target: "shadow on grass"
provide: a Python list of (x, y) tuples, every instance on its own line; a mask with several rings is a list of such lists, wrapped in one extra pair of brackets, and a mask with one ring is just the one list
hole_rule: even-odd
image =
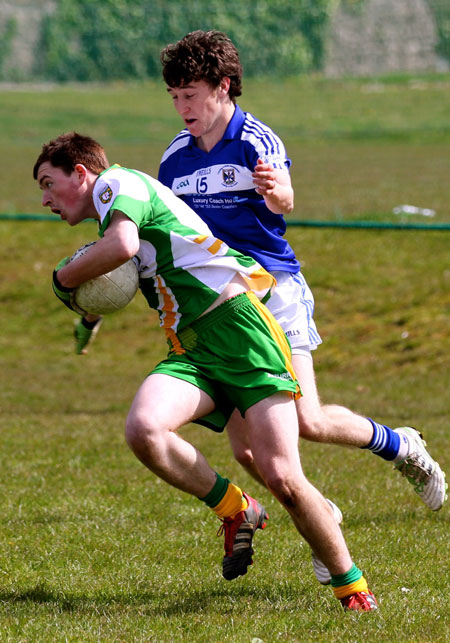
[(0, 591), (0, 602), (3, 606), (24, 605), (28, 604), (50, 606), (62, 613), (75, 614), (112, 614), (117, 611), (122, 612), (124, 608), (136, 608), (142, 616), (165, 617), (212, 612), (217, 613), (231, 613), (243, 600), (252, 599), (272, 606), (274, 610), (279, 609), (280, 603), (288, 604), (292, 602), (295, 609), (310, 609), (315, 605), (317, 598), (309, 590), (302, 594), (297, 586), (286, 584), (273, 586), (235, 585), (229, 587), (207, 587), (197, 590), (184, 590), (177, 588), (176, 595), (167, 592), (161, 593), (157, 591), (131, 592), (101, 592), (92, 596), (55, 590), (39, 583), (33, 588), (21, 592), (17, 591)]

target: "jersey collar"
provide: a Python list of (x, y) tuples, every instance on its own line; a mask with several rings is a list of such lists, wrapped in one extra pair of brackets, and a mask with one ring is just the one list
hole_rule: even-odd
[(234, 113), (226, 129), (222, 140), (226, 140), (233, 139), (237, 136), (244, 123), (245, 117), (244, 113), (238, 105), (236, 105)]

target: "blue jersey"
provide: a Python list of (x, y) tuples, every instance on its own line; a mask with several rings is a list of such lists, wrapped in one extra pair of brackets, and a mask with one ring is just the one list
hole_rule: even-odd
[(265, 204), (263, 197), (256, 192), (251, 175), (259, 158), (276, 168), (287, 170), (290, 166), (283, 143), (270, 128), (236, 106), (235, 112), (222, 138), (209, 153), (199, 149), (187, 129), (181, 131), (170, 144), (162, 158), (158, 179), (187, 203), (207, 224), (215, 236), (242, 253), (251, 256), (269, 271), (297, 272), (300, 266), (291, 247), (284, 238), (286, 223), (282, 215), (272, 213)]

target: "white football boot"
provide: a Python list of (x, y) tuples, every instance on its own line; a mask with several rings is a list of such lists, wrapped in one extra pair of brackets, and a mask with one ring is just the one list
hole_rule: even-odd
[[(330, 584), (331, 580), (331, 575), (328, 569), (322, 561), (312, 552), (312, 563), (314, 572), (317, 579), (321, 584), (326, 585)], [(332, 508), (334, 517), (337, 524), (340, 525), (343, 519), (342, 513), (338, 507), (330, 500), (326, 499), (331, 508)]]
[(426, 444), (419, 432), (413, 428), (409, 427), (401, 427), (394, 430), (400, 437), (408, 442), (408, 455), (402, 461), (395, 464), (395, 468), (413, 485), (415, 491), (430, 510), (436, 511), (440, 509), (447, 498), (446, 493), (448, 486), (445, 480), (445, 474), (441, 469), (439, 465), (430, 455), (425, 448)]

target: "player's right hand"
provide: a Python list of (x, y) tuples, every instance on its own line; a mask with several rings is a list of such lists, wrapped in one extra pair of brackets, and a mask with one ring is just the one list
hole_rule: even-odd
[(74, 329), (75, 345), (75, 350), (76, 354), (86, 354), (88, 344), (94, 340), (102, 321), (102, 317), (100, 316), (93, 321), (89, 321), (84, 317), (77, 321)]

